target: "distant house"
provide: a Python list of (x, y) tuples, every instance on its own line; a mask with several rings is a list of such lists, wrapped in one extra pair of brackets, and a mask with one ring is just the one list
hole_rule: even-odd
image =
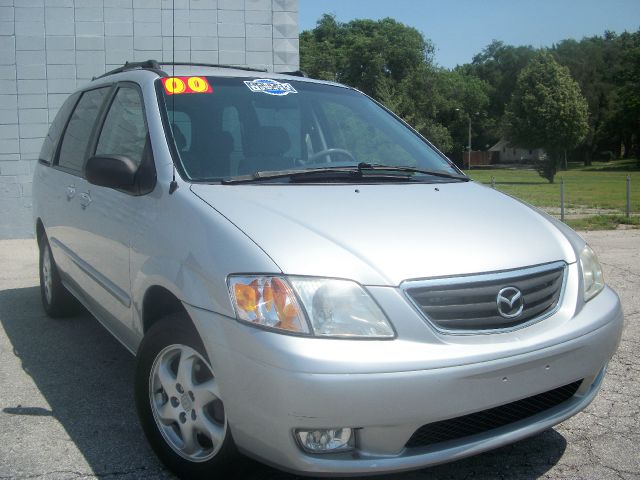
[(541, 159), (546, 155), (544, 150), (540, 148), (534, 149), (527, 149), (511, 145), (507, 140), (502, 139), (489, 149), (492, 156), (492, 163), (524, 163), (522, 164), (533, 163)]

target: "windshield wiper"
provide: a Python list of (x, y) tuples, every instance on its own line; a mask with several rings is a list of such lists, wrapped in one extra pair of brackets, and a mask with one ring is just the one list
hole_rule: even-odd
[(372, 164), (364, 162), (360, 162), (357, 167), (361, 175), (366, 171), (374, 171), (393, 172), (393, 171), (422, 174), (454, 179), (462, 181), (469, 181), (469, 177), (454, 174), (438, 170), (421, 169), (408, 166), (395, 166), (379, 164)]
[(461, 181), (470, 181), (467, 177), (434, 170), (427, 170), (404, 166), (390, 166), (361, 162), (355, 167), (346, 166), (311, 169), (300, 169), (269, 171), (257, 171), (252, 174), (231, 177), (223, 179), (221, 183), (225, 185), (247, 183), (252, 183), (282, 178), (288, 178), (293, 182), (301, 182), (319, 180), (336, 180), (357, 181), (368, 180), (413, 181), (415, 174), (420, 174), (453, 179)]
[(351, 167), (342, 167), (327, 167), (323, 168), (299, 170), (257, 171), (253, 174), (230, 177), (222, 180), (221, 183), (227, 185), (231, 184), (252, 183), (271, 180), (281, 178), (288, 178), (294, 182), (299, 182), (319, 180), (344, 180), (348, 181), (361, 180), (364, 178), (372, 180), (381, 180), (404, 181), (412, 179), (410, 174), (377, 174), (363, 176), (359, 168), (355, 166)]

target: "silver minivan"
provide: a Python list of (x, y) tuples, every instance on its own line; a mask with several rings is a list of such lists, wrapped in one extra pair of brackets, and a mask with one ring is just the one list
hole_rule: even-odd
[(40, 253), (42, 304), (52, 318), (72, 314), (81, 303), (137, 358), (135, 399), (142, 426), (157, 455), (171, 470), (187, 478), (204, 478), (236, 467), (239, 453), (286, 470), (311, 475), (366, 475), (415, 469), (472, 455), (539, 433), (583, 410), (595, 398), (622, 332), (623, 316), (618, 296), (604, 283), (601, 267), (589, 246), (566, 225), (511, 197), (471, 181), (427, 140), (379, 103), (350, 87), (303, 77), (205, 65), (130, 63), (106, 74), (70, 96), (59, 111), (46, 137), (34, 176), (34, 221)]

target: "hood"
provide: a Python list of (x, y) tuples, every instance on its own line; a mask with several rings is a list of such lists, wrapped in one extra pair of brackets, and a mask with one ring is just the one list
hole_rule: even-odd
[(403, 280), (506, 270), (561, 260), (572, 263), (576, 260), (574, 251), (566, 237), (551, 223), (535, 210), (493, 189), (472, 182), (438, 184), (390, 184), (368, 185), (340, 184), (308, 185), (294, 184), (192, 185), (192, 191), (233, 223), (266, 252), (285, 274), (346, 278), (355, 280), (365, 285), (399, 285)]

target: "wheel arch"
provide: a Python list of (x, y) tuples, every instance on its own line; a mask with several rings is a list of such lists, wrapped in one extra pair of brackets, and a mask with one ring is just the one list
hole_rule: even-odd
[(168, 315), (175, 313), (184, 313), (185, 317), (195, 330), (195, 327), (181, 300), (172, 292), (168, 289), (160, 285), (151, 285), (145, 292), (142, 303), (141, 321), (143, 334), (146, 334), (150, 328), (160, 320)]
[(39, 217), (36, 221), (35, 229), (36, 239), (38, 246), (41, 247), (42, 239), (46, 234), (43, 222)]

